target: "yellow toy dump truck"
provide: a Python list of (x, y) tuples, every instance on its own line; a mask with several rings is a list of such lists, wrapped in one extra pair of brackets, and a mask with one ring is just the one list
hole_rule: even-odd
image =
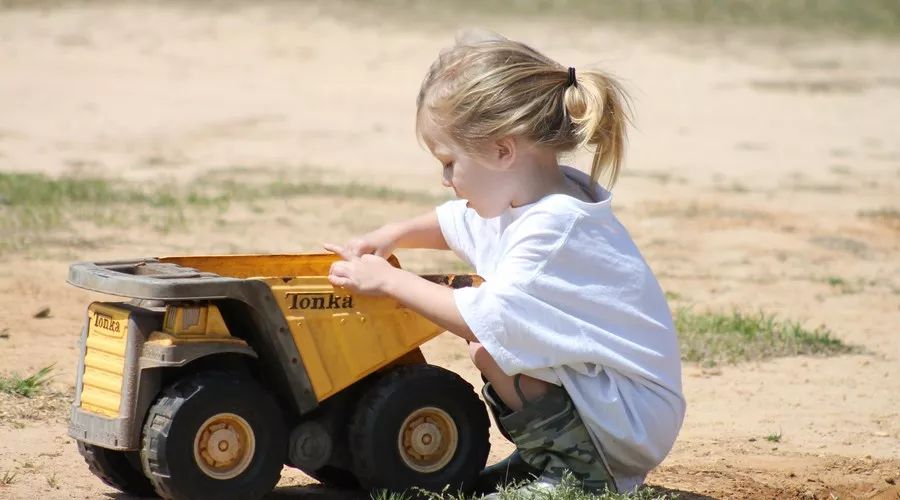
[[(118, 262), (72, 264), (68, 283), (90, 290), (130, 298), (128, 302), (96, 302), (89, 305), (81, 339), (76, 391), (69, 428), (92, 472), (109, 485), (126, 493), (174, 498), (258, 499), (273, 489), (286, 463), (332, 486), (403, 490), (408, 488), (470, 490), (486, 461), (489, 449), (487, 411), (470, 385), (455, 373), (426, 363), (419, 346), (443, 330), (390, 298), (354, 295), (329, 283), (326, 277), (334, 255), (254, 255), (153, 258)], [(425, 277), (450, 287), (477, 286), (478, 276), (435, 275)]]

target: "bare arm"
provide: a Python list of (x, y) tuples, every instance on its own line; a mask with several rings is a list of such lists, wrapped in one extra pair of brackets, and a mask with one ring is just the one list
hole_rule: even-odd
[[(401, 270), (392, 270), (387, 275), (381, 287), (381, 292), (391, 297), (450, 332), (466, 340), (475, 341), (475, 336), (460, 314), (455, 302), (452, 289), (426, 280), (412, 273)], [(425, 248), (445, 250), (449, 249), (440, 227), (436, 211), (431, 211), (409, 220), (395, 223), (396, 239), (395, 248)]]
[(352, 255), (360, 256), (367, 254), (372, 254), (385, 258), (391, 255), (396, 248), (424, 248), (445, 250), (449, 248), (441, 231), (435, 209), (429, 212), (405, 221), (390, 223), (383, 226), (362, 236), (350, 240), (343, 248)]
[(444, 250), (449, 249), (439, 225), (436, 210), (431, 211), (411, 219), (386, 225), (382, 228), (393, 233), (395, 248), (423, 248)]
[(387, 275), (381, 288), (382, 292), (420, 314), (439, 326), (468, 341), (477, 341), (476, 337), (459, 312), (454, 299), (452, 289), (426, 280), (407, 271), (396, 269)]
[(426, 280), (412, 273), (394, 267), (383, 260), (397, 248), (412, 248), (449, 249), (440, 227), (436, 211), (432, 210), (415, 218), (386, 225), (352, 241), (346, 246), (326, 244), (326, 249), (340, 255), (344, 260), (333, 264), (328, 277), (333, 285), (345, 287), (359, 293), (388, 295), (443, 328), (466, 340), (475, 340), (474, 334), (461, 316), (455, 303), (452, 289)]
[(466, 340), (475, 340), (475, 336), (462, 317), (455, 303), (452, 289), (426, 280), (410, 272), (394, 267), (383, 258), (370, 254), (354, 255), (345, 247), (327, 244), (326, 248), (345, 259), (333, 263), (329, 272), (329, 280), (333, 285), (343, 287), (357, 293), (389, 296), (445, 329)]

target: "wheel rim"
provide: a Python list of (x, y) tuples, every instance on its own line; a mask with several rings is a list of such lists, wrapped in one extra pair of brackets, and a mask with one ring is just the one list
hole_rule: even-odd
[(453, 418), (445, 411), (435, 407), (425, 407), (412, 412), (401, 425), (398, 437), (398, 449), (401, 457), (405, 464), (417, 472), (428, 473), (435, 472), (449, 463), (456, 451), (458, 443), (458, 430)]
[(233, 478), (244, 472), (251, 462), (255, 449), (255, 438), (252, 428), (244, 418), (232, 413), (220, 413), (209, 418), (202, 424), (196, 434), (193, 447), (195, 462), (206, 475), (215, 479), (225, 480)]

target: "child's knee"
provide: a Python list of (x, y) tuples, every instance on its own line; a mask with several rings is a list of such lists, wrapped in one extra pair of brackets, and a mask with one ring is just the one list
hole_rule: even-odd
[(479, 351), (484, 349), (480, 343), (472, 341), (468, 343), (468, 348), (470, 359), (474, 362)]
[(471, 342), (468, 347), (470, 357), (475, 366), (483, 373), (492, 371), (492, 370), (496, 365), (496, 363), (488, 352), (483, 346), (483, 345), (477, 342)]

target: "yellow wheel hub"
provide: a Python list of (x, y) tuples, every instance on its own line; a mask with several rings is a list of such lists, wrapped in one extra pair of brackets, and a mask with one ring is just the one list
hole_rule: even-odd
[(398, 449), (401, 457), (407, 466), (419, 472), (430, 473), (441, 469), (454, 457), (458, 444), (458, 432), (455, 422), (447, 412), (435, 407), (424, 407), (413, 412), (406, 418), (401, 427), (398, 437)]
[(200, 427), (194, 439), (194, 459), (201, 470), (211, 478), (225, 480), (233, 478), (245, 471), (253, 458), (255, 449), (255, 438), (252, 428), (244, 418), (232, 413), (220, 413), (209, 418)]

